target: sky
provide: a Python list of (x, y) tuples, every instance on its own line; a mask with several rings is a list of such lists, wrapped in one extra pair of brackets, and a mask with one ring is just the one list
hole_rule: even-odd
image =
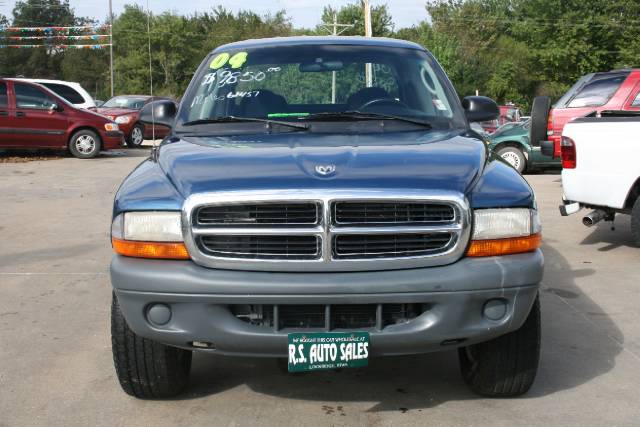
[[(352, 3), (357, 0), (188, 0), (180, 2), (175, 0), (148, 0), (150, 9), (155, 13), (161, 13), (165, 11), (171, 11), (183, 14), (207, 11), (217, 5), (221, 5), (230, 10), (236, 11), (240, 9), (250, 10), (262, 14), (284, 10), (291, 19), (294, 27), (314, 27), (320, 20), (322, 9), (326, 4), (335, 7)], [(397, 28), (407, 27), (427, 18), (425, 7), (426, 0), (371, 0), (371, 5), (387, 4)], [(108, 0), (69, 0), (77, 16), (90, 17), (104, 21), (108, 13)], [(146, 7), (146, 0), (113, 0), (114, 14), (122, 11), (125, 4), (137, 3)], [(0, 0), (0, 13), (11, 18), (11, 12), (15, 4), (15, 0)], [(176, 4), (181, 4), (177, 8)]]

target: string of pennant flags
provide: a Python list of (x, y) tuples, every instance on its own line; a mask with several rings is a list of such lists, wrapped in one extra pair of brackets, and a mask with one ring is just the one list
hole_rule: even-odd
[(44, 44), (32, 45), (22, 44), (20, 45), (0, 45), (0, 49), (7, 48), (19, 49), (38, 48), (53, 48), (58, 50), (75, 49), (84, 49), (97, 50), (105, 48), (111, 46), (111, 44), (95, 44), (75, 45), (61, 44), (63, 45), (55, 44)]
[(0, 27), (0, 33), (5, 32), (13, 32), (30, 33), (34, 32), (47, 33), (63, 32), (82, 31), (91, 31), (95, 32), (108, 30), (111, 26), (107, 24), (101, 25), (91, 25), (69, 26), (57, 26), (35, 27)]
[[(103, 32), (110, 29), (110, 25), (106, 24), (102, 25), (51, 26), (33, 27), (0, 27), (0, 43), (10, 41), (28, 41), (43, 40), (44, 44), (0, 44), (0, 49), (19, 49), (46, 48), (59, 50), (76, 49), (100, 50), (113, 45), (110, 43), (100, 43), (111, 36), (108, 34), (98, 34), (98, 32)], [(75, 40), (95, 41), (99, 43), (91, 44), (74, 44), (64, 43), (64, 41), (70, 42)], [(94, 34), (69, 34), (76, 32), (91, 32)], [(58, 45), (58, 41), (63, 42)]]
[(21, 40), (19, 41), (28, 40), (36, 40), (53, 39), (86, 40), (98, 40), (109, 37), (109, 35), (96, 34), (94, 35), (57, 35), (35, 36), (0, 36), (0, 39), (15, 40)]

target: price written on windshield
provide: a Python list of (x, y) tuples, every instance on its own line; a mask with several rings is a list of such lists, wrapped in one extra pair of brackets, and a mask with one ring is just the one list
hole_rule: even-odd
[(274, 73), (282, 70), (278, 67), (271, 67), (266, 70), (266, 74), (264, 71), (247, 71), (243, 72), (239, 71), (232, 71), (227, 69), (216, 72), (206, 74), (203, 79), (202, 85), (210, 85), (215, 82), (218, 88), (235, 84), (239, 82), (252, 82), (254, 81), (259, 82), (264, 80), (268, 73)]

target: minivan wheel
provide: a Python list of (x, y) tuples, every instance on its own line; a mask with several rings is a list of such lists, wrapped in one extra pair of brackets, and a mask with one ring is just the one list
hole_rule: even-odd
[(632, 209), (631, 216), (631, 227), (632, 235), (634, 239), (636, 246), (640, 247), (640, 197), (638, 197), (635, 202)]
[(527, 162), (524, 154), (519, 148), (508, 146), (510, 147), (505, 147), (499, 150), (498, 153), (499, 156), (506, 161), (520, 173), (522, 173), (526, 170), (526, 166)]
[(140, 124), (136, 124), (132, 129), (129, 136), (126, 141), (127, 145), (132, 148), (137, 148), (141, 147), (144, 141), (144, 127)]
[(117, 297), (113, 294), (111, 310), (111, 333), (113, 358), (117, 376), (122, 388), (127, 394), (143, 399), (166, 398), (173, 397), (181, 393), (187, 385), (191, 368), (192, 352), (187, 350), (172, 347), (139, 336), (130, 329), (120, 309)]
[(78, 131), (70, 138), (69, 145), (69, 150), (73, 156), (81, 159), (94, 158), (99, 154), (101, 146), (101, 141), (97, 133), (88, 129), (83, 129)]
[(537, 296), (526, 321), (519, 329), (489, 341), (465, 347), (459, 349), (459, 358), (462, 374), (465, 381), (476, 394), (489, 397), (511, 397), (521, 395), (527, 392), (533, 383), (537, 372), (540, 351), (541, 331), (541, 320), (539, 299)]

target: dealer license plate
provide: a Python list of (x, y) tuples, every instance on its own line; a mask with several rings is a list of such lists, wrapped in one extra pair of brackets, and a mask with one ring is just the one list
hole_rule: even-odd
[(297, 372), (344, 368), (364, 367), (368, 366), (369, 350), (369, 332), (343, 332), (325, 333), (319, 332), (317, 333), (288, 333), (288, 372)]

